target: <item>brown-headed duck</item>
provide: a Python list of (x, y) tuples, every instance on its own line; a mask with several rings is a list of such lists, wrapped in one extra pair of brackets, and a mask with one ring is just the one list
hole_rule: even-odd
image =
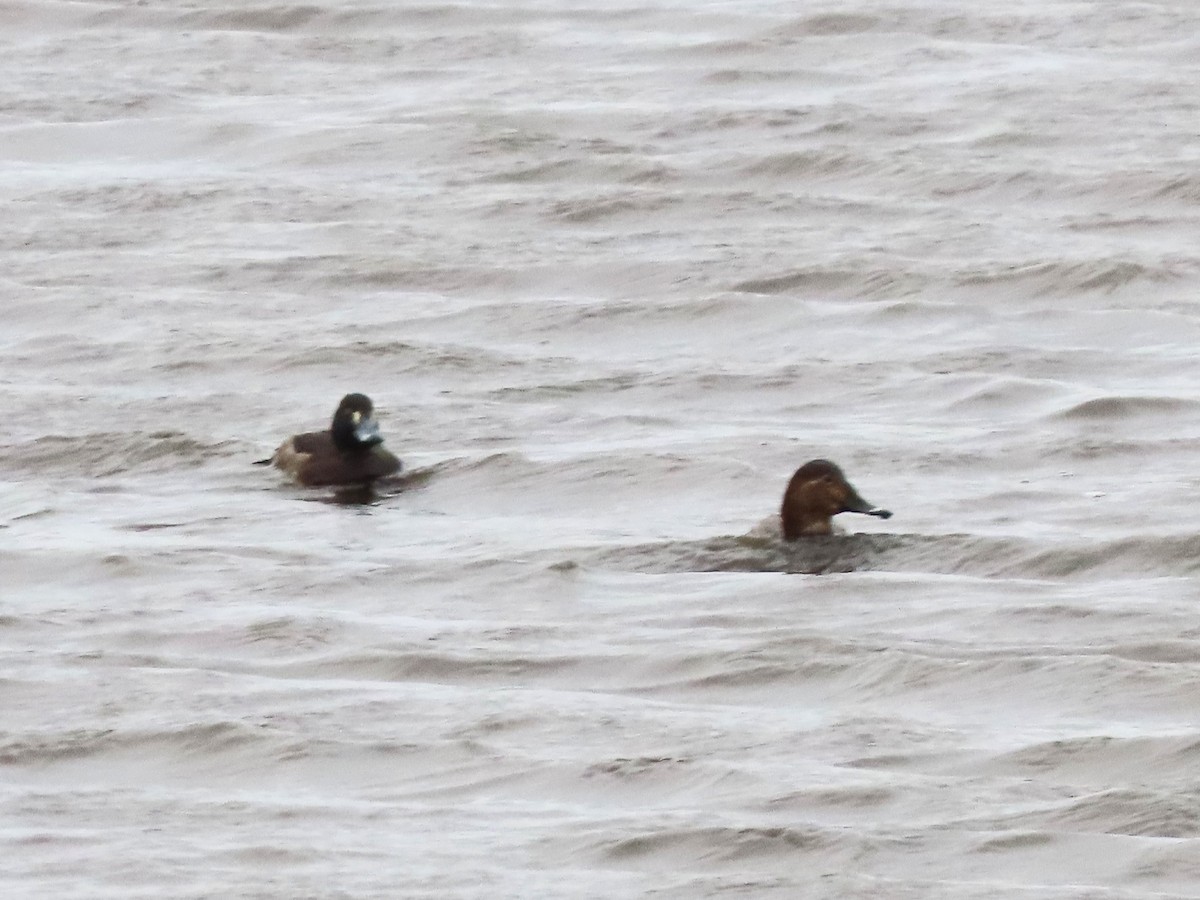
[(401, 461), (382, 446), (383, 438), (374, 417), (372, 400), (360, 393), (351, 393), (343, 398), (333, 416), (330, 430), (300, 434), (287, 439), (269, 460), (262, 461), (285, 471), (304, 486), (354, 485), (368, 485), (377, 479), (392, 475), (401, 469)]
[(832, 516), (844, 512), (856, 512), (887, 519), (893, 514), (865, 501), (848, 481), (839, 467), (828, 460), (818, 459), (807, 462), (796, 471), (789, 482), (782, 501), (781, 514), (783, 536), (786, 541), (793, 541), (803, 536), (833, 534)]

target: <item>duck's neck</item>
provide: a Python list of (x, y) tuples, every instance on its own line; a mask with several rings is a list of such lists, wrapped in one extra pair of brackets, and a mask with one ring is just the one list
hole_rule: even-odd
[(803, 536), (816, 536), (829, 535), (833, 533), (833, 525), (831, 517), (811, 514), (799, 516), (784, 516), (783, 523), (784, 539), (791, 541)]
[(335, 446), (342, 453), (353, 453), (362, 452), (369, 449), (369, 445), (363, 445), (356, 436), (354, 423), (348, 419), (336, 419), (332, 422), (331, 429), (332, 440)]
[(828, 535), (833, 533), (832, 516), (837, 508), (832, 506), (819, 484), (811, 483), (791, 484), (785, 494), (781, 510), (782, 527), (785, 540), (792, 541), (802, 536), (815, 535)]

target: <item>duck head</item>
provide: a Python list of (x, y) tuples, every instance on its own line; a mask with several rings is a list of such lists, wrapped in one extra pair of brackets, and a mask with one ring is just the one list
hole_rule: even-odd
[(373, 403), (368, 397), (360, 393), (353, 393), (345, 396), (341, 401), (332, 419), (331, 432), (334, 444), (340, 451), (349, 452), (365, 450), (382, 443), (383, 438), (378, 425), (373, 416)]
[(785, 491), (781, 511), (783, 538), (789, 542), (806, 535), (827, 535), (832, 533), (832, 516), (844, 512), (855, 512), (887, 519), (892, 515), (891, 511), (877, 507), (863, 499), (848, 481), (839, 467), (828, 460), (818, 459), (807, 462), (795, 472)]

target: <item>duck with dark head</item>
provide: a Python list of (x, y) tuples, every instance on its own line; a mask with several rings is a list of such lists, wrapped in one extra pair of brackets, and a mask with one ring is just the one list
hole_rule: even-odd
[(848, 481), (839, 467), (828, 460), (818, 459), (807, 462), (797, 470), (791, 479), (784, 494), (781, 511), (783, 536), (786, 541), (793, 541), (804, 536), (833, 534), (832, 516), (844, 512), (855, 512), (886, 519), (893, 513), (865, 501)]
[(283, 442), (271, 458), (261, 462), (269, 463), (286, 472), (303, 486), (368, 486), (377, 479), (393, 475), (401, 470), (401, 461), (383, 446), (383, 437), (373, 415), (373, 402), (362, 393), (350, 393), (343, 398), (333, 416), (329, 430), (296, 435)]

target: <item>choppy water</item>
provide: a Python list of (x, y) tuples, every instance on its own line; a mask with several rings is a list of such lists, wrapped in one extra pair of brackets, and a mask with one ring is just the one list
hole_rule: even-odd
[[(1191, 3), (840, 4), (649, 2), (178, 4), (31, 1), (0, 4), (0, 179), (6, 203), (0, 234), (0, 410), (0, 884), (6, 897), (669, 897), (1076, 898), (1193, 897), (1200, 882), (1200, 475), (1200, 253), (1200, 11)], [(250, 465), (289, 433), (320, 427), (349, 390), (368, 392), (411, 478), (367, 505), (338, 504)], [(866, 497), (897, 512), (889, 522), (844, 516), (853, 534), (782, 546), (772, 517), (791, 471), (816, 455), (837, 459)]]

